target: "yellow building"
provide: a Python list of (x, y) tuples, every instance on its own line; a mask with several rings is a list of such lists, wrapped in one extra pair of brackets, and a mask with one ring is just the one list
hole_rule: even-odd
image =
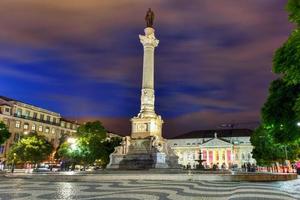
[(31, 132), (35, 132), (42, 135), (46, 136), (49, 142), (51, 142), (55, 149), (59, 144), (59, 140), (62, 135), (69, 135), (75, 132), (79, 125), (78, 123), (65, 119), (58, 113), (54, 112), (19, 101), (6, 97), (0, 96), (0, 121), (3, 121), (7, 126), (11, 135), (11, 137), (4, 144), (0, 146), (0, 161), (5, 160), (8, 152), (13, 143), (18, 141), (25, 133), (25, 135)]
[(249, 129), (221, 129), (217, 130), (202, 130), (190, 132), (176, 137), (168, 140), (170, 147), (174, 150), (176, 154), (179, 158), (179, 164), (186, 166), (190, 165), (194, 169), (199, 162), (194, 161), (199, 158), (199, 153), (201, 150), (202, 156), (203, 164), (208, 168), (212, 167), (215, 163), (220, 169), (223, 163), (227, 167), (235, 165), (240, 168), (244, 163), (257, 163), (252, 157), (252, 151), (253, 147), (250, 141), (250, 137), (253, 131)]

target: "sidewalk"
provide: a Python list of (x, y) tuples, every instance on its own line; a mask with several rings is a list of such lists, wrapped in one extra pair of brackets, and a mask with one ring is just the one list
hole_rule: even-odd
[(70, 172), (59, 172), (37, 173), (13, 173), (15, 174), (7, 173), (4, 176), (7, 178), (17, 178), (26, 179), (51, 181), (64, 182), (75, 182), (79, 181), (86, 182), (97, 182), (101, 181), (122, 180), (140, 180), (177, 181), (202, 181), (206, 180), (211, 181), (252, 181), (256, 182), (277, 181), (283, 181), (296, 179), (299, 177), (295, 174), (290, 174), (254, 173), (232, 174), (194, 174), (189, 172), (185, 173), (159, 173), (154, 174), (152, 173), (142, 173), (142, 171), (129, 171), (131, 172), (122, 171), (122, 173), (98, 173)]

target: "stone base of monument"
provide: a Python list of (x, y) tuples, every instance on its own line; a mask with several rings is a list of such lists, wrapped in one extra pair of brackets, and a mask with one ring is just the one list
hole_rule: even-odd
[(135, 170), (152, 169), (180, 168), (177, 162), (178, 158), (173, 152), (164, 140), (165, 139), (159, 138), (151, 137), (140, 139), (134, 139), (127, 136), (126, 142), (123, 142), (121, 146), (117, 147), (114, 152), (110, 156), (110, 162), (106, 169), (110, 169)]

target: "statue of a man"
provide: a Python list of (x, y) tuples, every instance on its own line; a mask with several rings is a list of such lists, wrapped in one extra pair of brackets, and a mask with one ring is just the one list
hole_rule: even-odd
[(150, 9), (152, 8), (149, 8), (146, 14), (145, 19), (147, 26), (147, 27), (151, 27), (152, 29), (153, 25), (154, 17), (154, 12)]

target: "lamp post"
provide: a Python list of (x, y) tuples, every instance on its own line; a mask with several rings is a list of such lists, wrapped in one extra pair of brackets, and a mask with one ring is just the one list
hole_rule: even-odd
[(11, 173), (14, 173), (15, 165), (16, 153), (14, 153), (13, 156), (12, 164)]
[[(77, 140), (78, 139), (74, 138), (71, 137), (67, 139), (67, 142), (70, 144), (70, 148), (71, 152), (75, 152), (73, 151), (76, 150), (77, 146)], [(73, 172), (75, 168), (75, 164), (73, 161), (72, 166), (72, 170)]]

